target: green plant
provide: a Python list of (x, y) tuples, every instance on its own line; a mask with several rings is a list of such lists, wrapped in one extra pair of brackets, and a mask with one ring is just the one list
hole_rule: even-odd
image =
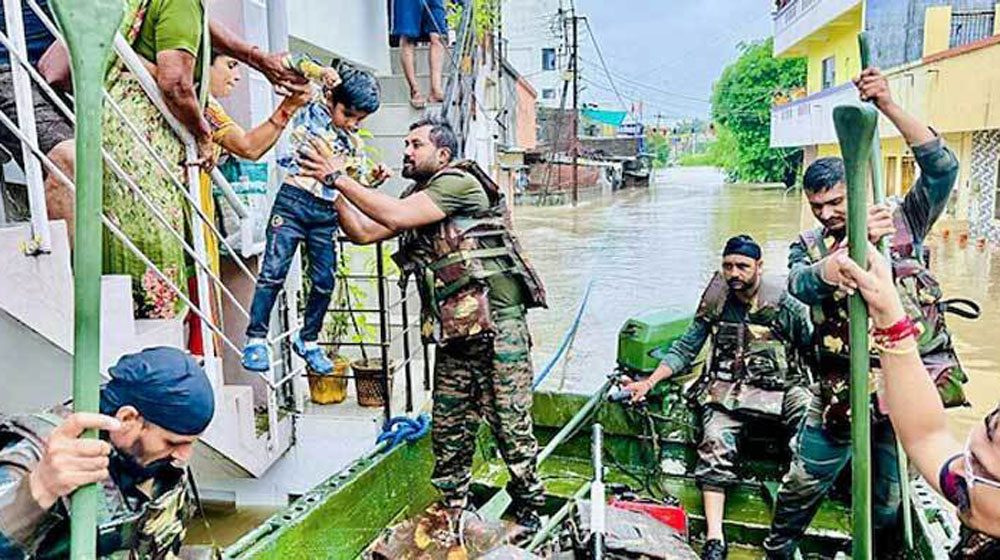
[[(806, 61), (802, 59), (774, 59), (773, 54), (773, 39), (766, 40), (740, 44), (740, 58), (725, 69), (713, 89), (712, 102), (712, 116), (720, 130), (716, 154), (722, 158), (720, 165), (727, 173), (729, 180), (751, 182), (780, 181), (792, 184), (802, 160), (802, 149), (770, 148), (770, 109), (774, 94), (804, 87), (806, 79)], [(731, 135), (723, 140), (723, 128)]]
[[(500, 0), (465, 0), (472, 4), (474, 10), (473, 21), (473, 28), (477, 37), (481, 40), (489, 34), (494, 28), (500, 8)], [(447, 6), (446, 20), (450, 28), (457, 30), (459, 29), (464, 11), (464, 5), (458, 2), (450, 1)]]
[[(367, 314), (354, 311), (356, 307), (364, 305), (370, 295), (362, 284), (350, 278), (352, 252), (359, 250), (353, 246), (349, 246), (339, 254), (335, 276), (337, 280), (330, 307), (336, 310), (328, 312), (325, 317), (322, 335), (324, 339), (332, 344), (332, 354), (340, 355), (340, 345), (345, 342), (357, 343), (370, 342), (376, 334), (376, 329)], [(366, 357), (365, 348), (361, 346), (362, 356)]]

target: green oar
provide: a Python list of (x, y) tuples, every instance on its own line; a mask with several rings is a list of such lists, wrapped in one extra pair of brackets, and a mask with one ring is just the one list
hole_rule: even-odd
[[(859, 293), (854, 293), (849, 300), (851, 377), (850, 382), (852, 459), (852, 507), (853, 559), (866, 560), (872, 558), (871, 497), (870, 463), (871, 459), (870, 436), (871, 427), (869, 407), (869, 372), (868, 315), (866, 306)], [(867, 183), (866, 174), (877, 124), (877, 110), (869, 105), (860, 106), (848, 105), (834, 108), (833, 118), (846, 170), (848, 213), (848, 237), (850, 257), (862, 267), (867, 267)]]
[[(73, 408), (79, 412), (97, 412), (99, 407), (100, 359), (100, 307), (102, 263), (102, 188), (103, 166), (101, 150), (103, 101), (102, 96), (105, 62), (110, 54), (113, 38), (121, 22), (123, 6), (121, 0), (52, 0), (53, 10), (64, 34), (70, 55), (75, 101), (76, 127), (76, 202), (75, 213), (74, 286), (75, 308), (74, 335)], [(98, 485), (90, 483), (73, 493), (71, 503), (71, 559), (96, 558)], [(82, 437), (97, 438), (96, 430), (89, 430)]]
[[(904, 531), (904, 540), (907, 550), (912, 549), (914, 544), (912, 521), (912, 513), (910, 507), (910, 492), (908, 458), (901, 444), (897, 439), (897, 450), (898, 466), (900, 481)], [(882, 170), (882, 160), (879, 140), (876, 127), (876, 134), (871, 153), (871, 169), (873, 200), (876, 205), (883, 203), (885, 199), (885, 193)], [(863, 70), (869, 68), (871, 64), (870, 47), (868, 32), (859, 32), (858, 39), (861, 65)], [(887, 236), (879, 240), (877, 245), (880, 251), (887, 259), (891, 258)]]

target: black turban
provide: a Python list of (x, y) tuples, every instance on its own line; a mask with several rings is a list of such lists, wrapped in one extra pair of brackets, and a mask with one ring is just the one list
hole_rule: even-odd
[(728, 240), (723, 251), (723, 257), (734, 254), (741, 255), (757, 260), (760, 260), (762, 256), (762, 250), (755, 240), (748, 235), (743, 234), (732, 237)]

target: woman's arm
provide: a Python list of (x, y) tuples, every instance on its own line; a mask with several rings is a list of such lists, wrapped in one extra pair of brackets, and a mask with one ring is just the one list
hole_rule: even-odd
[[(918, 354), (916, 341), (912, 335), (894, 344), (895, 348), (881, 348), (880, 353), (886, 399), (892, 424), (903, 447), (923, 476), (936, 490), (940, 491), (938, 477), (940, 469), (949, 458), (961, 452), (961, 447), (947, 429), (945, 411), (937, 390)], [(864, 271), (844, 253), (836, 255), (837, 263), (849, 289), (860, 291), (868, 306), (874, 326), (885, 329), (905, 319), (906, 315), (894, 284), (890, 265), (874, 246), (869, 246), (869, 271)]]
[(248, 131), (233, 123), (221, 138), (217, 138), (217, 142), (228, 152), (242, 158), (256, 161), (270, 150), (278, 140), (292, 118), (299, 109), (309, 102), (312, 94), (312, 90), (310, 84), (292, 84), (287, 87), (294, 89), (295, 93), (284, 98), (270, 118), (259, 125)]

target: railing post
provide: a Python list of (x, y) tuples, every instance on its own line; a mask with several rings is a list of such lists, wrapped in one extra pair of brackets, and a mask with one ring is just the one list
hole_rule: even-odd
[[(51, 252), (51, 236), (46, 205), (44, 181), (40, 162), (31, 151), (27, 143), (22, 142), (23, 164), (26, 180), (32, 227), (32, 241), (28, 252), (32, 254)], [(37, 136), (31, 80), (27, 72), (13, 55), (9, 55), (18, 124), (24, 135), (37, 147)], [(15, 50), (20, 53), (27, 53), (24, 33), (21, 0), (3, 0), (4, 12), (8, 37)]]
[(402, 329), (403, 358), (405, 365), (406, 403), (406, 412), (412, 412), (413, 408), (412, 383), (412, 374), (409, 337), (410, 337), (410, 326), (408, 310), (407, 288), (400, 288)]
[(383, 243), (379, 241), (376, 245), (376, 276), (379, 314), (380, 318), (380, 342), (382, 378), (381, 380), (384, 397), (384, 418), (387, 423), (391, 417), (391, 393), (389, 359), (389, 327), (388, 323), (389, 313), (387, 308), (383, 258)]

